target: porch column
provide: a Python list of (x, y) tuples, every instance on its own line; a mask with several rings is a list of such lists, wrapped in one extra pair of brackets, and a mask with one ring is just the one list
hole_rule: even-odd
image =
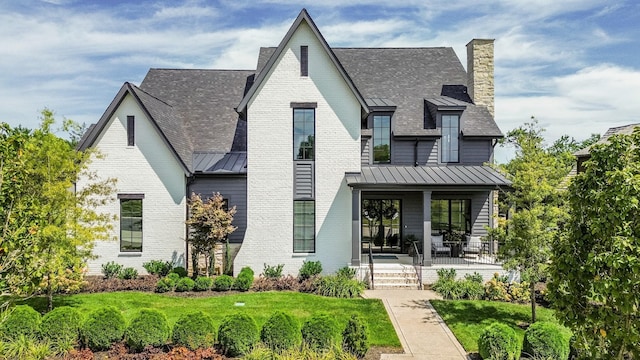
[(361, 190), (353, 188), (352, 191), (352, 247), (351, 266), (360, 266), (361, 260), (361, 223), (360, 225), (361, 217)]
[(423, 191), (423, 256), (423, 265), (428, 266), (432, 266), (431, 247), (431, 199), (432, 191)]

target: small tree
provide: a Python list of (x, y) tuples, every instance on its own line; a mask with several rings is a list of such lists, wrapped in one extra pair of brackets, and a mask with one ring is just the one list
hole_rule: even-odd
[(194, 274), (198, 274), (198, 262), (201, 256), (204, 256), (206, 267), (206, 274), (211, 276), (214, 272), (215, 260), (214, 253), (216, 246), (226, 242), (229, 235), (237, 228), (232, 225), (233, 217), (236, 212), (236, 208), (227, 209), (226, 202), (220, 193), (214, 193), (212, 197), (203, 202), (199, 194), (193, 193), (189, 199), (188, 203), (189, 207), (189, 217), (186, 222), (190, 229), (188, 241), (192, 247), (192, 261)]
[(640, 133), (637, 129), (632, 135), (613, 135), (606, 145), (596, 145), (590, 149), (591, 159), (585, 163), (585, 171), (574, 178), (568, 189), (569, 221), (554, 244), (549, 288), (558, 319), (573, 331), (575, 343), (581, 357), (592, 359), (640, 359), (640, 319), (638, 312), (640, 304), (640, 216)]
[(523, 280), (528, 281), (530, 286), (532, 323), (536, 321), (535, 294), (535, 284), (545, 276), (551, 252), (551, 243), (559, 221), (563, 219), (564, 214), (559, 202), (558, 184), (568, 172), (567, 164), (544, 148), (542, 133), (544, 130), (539, 127), (537, 121), (533, 121), (509, 132), (504, 141), (516, 147), (516, 157), (504, 166), (503, 170), (512, 182), (512, 191), (506, 194), (507, 201), (515, 210), (509, 221), (501, 222), (498, 228), (490, 230), (490, 234), (504, 242), (500, 249), (500, 255), (505, 260), (504, 265), (506, 269), (520, 271)]

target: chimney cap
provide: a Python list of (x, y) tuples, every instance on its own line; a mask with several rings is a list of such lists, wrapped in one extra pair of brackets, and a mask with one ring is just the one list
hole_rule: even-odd
[(467, 47), (473, 43), (492, 43), (496, 40), (495, 39), (483, 38), (474, 38), (466, 44)]

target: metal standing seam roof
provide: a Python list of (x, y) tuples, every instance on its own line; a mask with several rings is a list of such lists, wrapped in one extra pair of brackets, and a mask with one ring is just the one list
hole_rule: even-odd
[(213, 152), (195, 152), (193, 155), (193, 163), (194, 171), (206, 174), (247, 174), (247, 153), (243, 151), (238, 151), (236, 152), (223, 153)]
[(510, 186), (511, 182), (495, 170), (488, 166), (477, 166), (458, 165), (454, 166), (374, 166), (362, 167), (361, 173), (346, 173), (346, 179), (348, 186), (367, 185), (396, 186), (417, 186), (421, 185), (432, 186), (446, 186), (450, 185), (461, 186)]

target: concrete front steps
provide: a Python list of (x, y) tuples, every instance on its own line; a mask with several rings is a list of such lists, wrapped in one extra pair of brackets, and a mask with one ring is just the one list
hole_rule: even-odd
[(373, 276), (374, 280), (374, 290), (392, 290), (396, 289), (400, 290), (413, 289), (420, 289), (419, 278), (414, 266), (402, 264), (382, 264), (374, 262)]

